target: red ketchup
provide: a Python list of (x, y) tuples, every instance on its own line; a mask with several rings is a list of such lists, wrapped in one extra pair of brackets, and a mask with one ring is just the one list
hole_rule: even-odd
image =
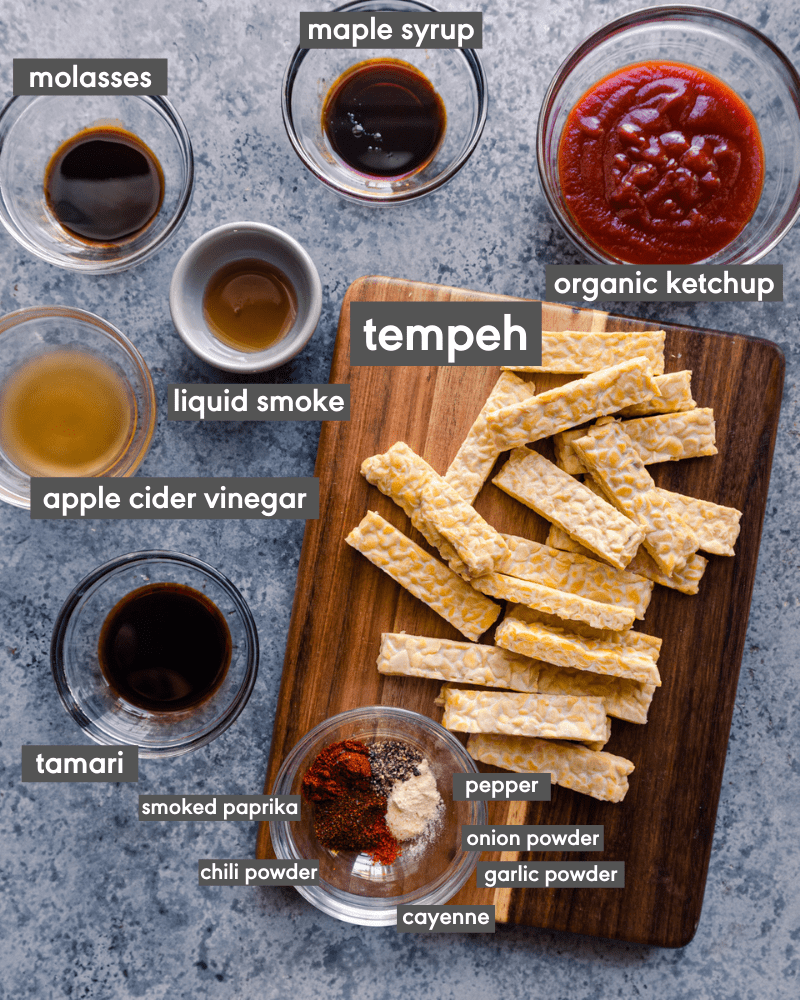
[(588, 90), (572, 110), (563, 129), (559, 150), (559, 180), (566, 201), (577, 227), (606, 253), (633, 264), (688, 264), (710, 257), (734, 240), (753, 216), (761, 194), (764, 172), (763, 148), (755, 118), (740, 97), (719, 79), (693, 66), (668, 62), (645, 62), (626, 67), (602, 79)]

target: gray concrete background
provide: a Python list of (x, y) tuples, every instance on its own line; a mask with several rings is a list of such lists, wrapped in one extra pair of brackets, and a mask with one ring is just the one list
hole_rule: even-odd
[[(263, 782), (303, 530), (300, 522), (30, 522), (25, 512), (0, 508), (0, 810), (2, 881), (0, 997), (283, 998), (386, 998), (409, 995), (465, 1000), (486, 996), (586, 1000), (637, 997), (749, 1000), (796, 997), (800, 991), (798, 683), (798, 467), (799, 227), (764, 262), (785, 265), (785, 300), (782, 304), (625, 307), (619, 310), (655, 319), (756, 334), (779, 342), (787, 356), (787, 379), (768, 509), (702, 918), (693, 943), (674, 952), (512, 926), (488, 936), (397, 936), (393, 929), (363, 930), (320, 915), (290, 889), (198, 889), (195, 859), (253, 855), (255, 824), (138, 824), (136, 793), (257, 792)], [(189, 242), (216, 224), (243, 219), (271, 222), (303, 241), (319, 267), (325, 289), (323, 319), (308, 349), (275, 376), (277, 381), (326, 382), (340, 303), (350, 281), (363, 274), (380, 273), (532, 297), (542, 294), (545, 262), (579, 263), (548, 215), (534, 173), (534, 132), (540, 99), (560, 60), (589, 31), (642, 3), (577, 0), (485, 3), (485, 61), (491, 100), (488, 128), (472, 161), (446, 189), (415, 205), (380, 212), (350, 205), (326, 193), (295, 159), (280, 121), (279, 84), (297, 33), (296, 11), (324, 8), (319, 2), (144, 0), (3, 0), (0, 10), (0, 94), (11, 94), (11, 59), (16, 56), (168, 56), (171, 95), (191, 134), (197, 158), (196, 193), (189, 217), (172, 244), (138, 269), (115, 276), (83, 277), (42, 264), (0, 233), (0, 312), (41, 304), (75, 304), (106, 317), (135, 340), (151, 367), (161, 401), (166, 383), (222, 379), (189, 355), (173, 331), (166, 302), (171, 271)], [(20, 784), (20, 745), (81, 743), (80, 733), (62, 709), (52, 683), (47, 654), (53, 619), (73, 584), (101, 561), (146, 546), (184, 550), (214, 563), (240, 587), (256, 615), (262, 646), (260, 675), (252, 698), (237, 724), (212, 745), (178, 761), (142, 761), (140, 785)], [(314, 469), (317, 424), (166, 424), (163, 406), (159, 426), (142, 475), (311, 475)], [(793, 59), (800, 49), (800, 8), (791, 0), (714, 2), (762, 29)], [(444, 9), (476, 8), (476, 4), (442, 3)]]

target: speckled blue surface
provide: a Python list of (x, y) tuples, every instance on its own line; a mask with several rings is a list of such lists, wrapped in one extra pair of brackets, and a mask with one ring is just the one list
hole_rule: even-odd
[[(511, 927), (490, 936), (417, 936), (345, 926), (316, 912), (291, 889), (198, 888), (197, 858), (253, 856), (255, 824), (138, 824), (137, 793), (260, 792), (266, 764), (303, 530), (301, 522), (31, 522), (22, 510), (0, 508), (0, 829), (0, 998), (29, 998), (367, 998), (375, 1000), (411, 995), (453, 1000), (499, 997), (787, 1000), (800, 995), (800, 761), (797, 750), (800, 712), (799, 448), (800, 227), (765, 260), (785, 265), (785, 302), (767, 305), (625, 306), (624, 311), (655, 319), (754, 334), (778, 341), (787, 355), (786, 387), (758, 571), (701, 924), (691, 945), (672, 951)], [(324, 191), (297, 161), (280, 124), (279, 84), (297, 35), (297, 11), (324, 8), (319, 2), (60, 0), (4, 0), (0, 9), (0, 92), (10, 95), (13, 56), (167, 56), (171, 95), (191, 134), (197, 158), (196, 193), (187, 221), (172, 244), (133, 272), (86, 278), (41, 264), (0, 233), (0, 312), (49, 303), (79, 305), (105, 317), (136, 341), (152, 370), (160, 401), (167, 382), (221, 378), (189, 355), (172, 329), (167, 300), (171, 270), (190, 241), (212, 226), (242, 218), (273, 223), (300, 239), (317, 262), (325, 289), (322, 321), (309, 347), (274, 380), (324, 383), (328, 376), (339, 305), (351, 280), (372, 272), (538, 298), (544, 287), (544, 263), (578, 261), (550, 220), (534, 174), (534, 133), (539, 101), (556, 66), (576, 42), (608, 19), (643, 3), (554, 0), (485, 3), (484, 54), (491, 100), (489, 123), (476, 155), (447, 188), (419, 204), (386, 211), (351, 206)], [(147, 546), (184, 550), (214, 563), (239, 586), (254, 611), (263, 649), (255, 693), (236, 725), (213, 744), (184, 759), (141, 763), (139, 785), (20, 784), (20, 744), (83, 742), (56, 697), (48, 661), (50, 630), (63, 599), (77, 580), (108, 558)], [(141, 471), (148, 475), (312, 475), (318, 424), (170, 424), (162, 413), (154, 443)], [(712, 2), (760, 27), (796, 61), (800, 50), (800, 9), (793, 0)], [(440, 3), (446, 9), (478, 9), (475, 4)]]

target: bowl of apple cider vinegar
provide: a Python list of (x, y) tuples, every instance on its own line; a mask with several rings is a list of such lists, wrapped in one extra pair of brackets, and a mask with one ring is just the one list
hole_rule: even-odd
[(142, 356), (123, 334), (97, 316), (81, 310), (58, 307), (40, 307), (16, 311), (0, 319), (0, 500), (25, 508), (30, 505), (30, 477), (132, 476), (143, 459), (151, 441), (156, 419), (155, 397), (151, 377)]

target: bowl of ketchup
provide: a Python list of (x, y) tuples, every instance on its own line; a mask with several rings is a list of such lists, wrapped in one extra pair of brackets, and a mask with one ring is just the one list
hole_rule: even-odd
[(545, 97), (538, 124), (538, 165), (542, 187), (552, 212), (571, 242), (592, 262), (637, 264), (746, 263), (760, 259), (781, 240), (800, 212), (800, 78), (784, 54), (760, 32), (730, 15), (700, 7), (668, 6), (634, 12), (603, 27), (578, 46), (559, 68)]

